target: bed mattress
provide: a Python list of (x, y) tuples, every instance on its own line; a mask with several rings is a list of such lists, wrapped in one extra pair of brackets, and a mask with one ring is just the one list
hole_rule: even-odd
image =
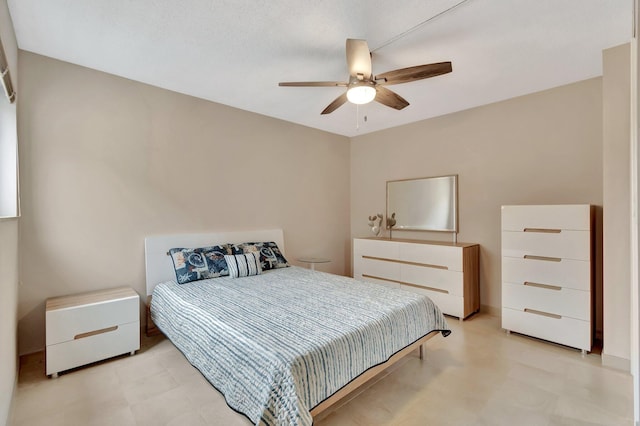
[(225, 398), (230, 407), (247, 416), (255, 425), (312, 425), (310, 410), (368, 369), (386, 361), (394, 354), (432, 331), (442, 331), (445, 336), (450, 333), (446, 321), (437, 306), (426, 296), (298, 267), (265, 271), (262, 275), (240, 278), (222, 277), (179, 285), (174, 282), (159, 283), (154, 289), (151, 308), (152, 320), (187, 358)]

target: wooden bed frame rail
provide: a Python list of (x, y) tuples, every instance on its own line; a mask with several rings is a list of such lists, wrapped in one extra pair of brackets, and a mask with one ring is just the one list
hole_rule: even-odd
[(390, 367), (413, 351), (419, 348), (420, 352), (420, 359), (423, 359), (423, 344), (441, 331), (433, 331), (395, 354), (387, 361), (371, 368), (360, 375), (346, 385), (331, 396), (319, 404), (310, 411), (311, 415), (316, 418), (331, 407), (370, 380), (375, 376), (384, 370)]

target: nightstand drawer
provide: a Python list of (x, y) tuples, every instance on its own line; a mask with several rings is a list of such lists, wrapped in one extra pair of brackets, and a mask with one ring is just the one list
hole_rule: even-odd
[(121, 299), (111, 300), (79, 306), (50, 310), (46, 311), (46, 341), (47, 345), (73, 340), (78, 335), (115, 326), (121, 324), (139, 321), (139, 296), (135, 294)]
[(65, 342), (47, 346), (46, 369), (46, 374), (48, 375), (119, 355), (131, 352), (139, 348), (139, 340), (140, 326), (139, 321), (131, 323), (118, 325), (115, 329), (98, 334)]

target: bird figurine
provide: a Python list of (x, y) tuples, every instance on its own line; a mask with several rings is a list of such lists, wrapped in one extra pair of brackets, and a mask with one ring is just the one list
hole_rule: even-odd
[[(379, 213), (377, 215), (373, 215), (368, 217), (369, 221), (368, 224), (371, 228), (372, 233), (376, 236), (380, 235), (381, 230), (381, 226), (383, 218), (383, 214)], [(376, 223), (377, 220), (377, 225)]]

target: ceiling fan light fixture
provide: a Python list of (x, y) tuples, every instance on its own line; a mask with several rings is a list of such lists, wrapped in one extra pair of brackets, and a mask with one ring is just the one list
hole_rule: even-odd
[(347, 92), (347, 98), (351, 103), (360, 105), (368, 103), (374, 100), (376, 96), (376, 89), (372, 85), (365, 83), (351, 86)]

